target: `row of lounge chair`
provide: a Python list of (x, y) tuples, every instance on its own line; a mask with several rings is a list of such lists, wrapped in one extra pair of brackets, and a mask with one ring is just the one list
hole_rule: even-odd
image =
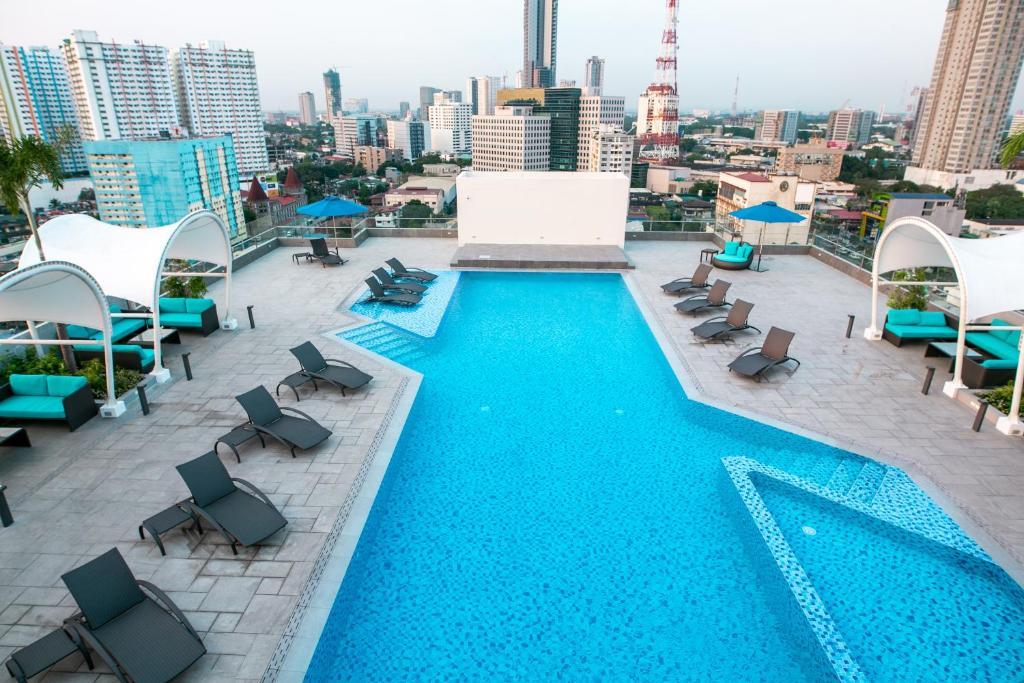
[[(676, 279), (661, 286), (663, 291), (679, 296), (696, 289), (708, 289), (707, 294), (695, 294), (674, 305), (676, 311), (692, 315), (725, 307), (730, 307), (729, 314), (710, 319), (692, 328), (693, 335), (703, 341), (724, 341), (736, 333), (754, 329), (759, 335), (762, 331), (748, 322), (754, 304), (741, 299), (729, 303), (726, 296), (732, 283), (720, 279), (711, 284), (708, 279), (713, 269), (709, 265), (699, 264), (692, 276)], [(795, 334), (773, 326), (769, 331), (762, 346), (746, 350), (728, 365), (730, 371), (762, 381), (769, 370), (790, 362), (795, 363), (793, 371), (800, 367), (800, 361), (789, 355), (789, 348)]]
[[(389, 273), (385, 268), (374, 269), (371, 276), (364, 281), (371, 293), (365, 301), (408, 306), (418, 305), (427, 289), (424, 283), (428, 284), (436, 279), (437, 275), (418, 268), (406, 268), (396, 257), (386, 260), (387, 265), (393, 270)], [(415, 282), (402, 282), (409, 279)]]

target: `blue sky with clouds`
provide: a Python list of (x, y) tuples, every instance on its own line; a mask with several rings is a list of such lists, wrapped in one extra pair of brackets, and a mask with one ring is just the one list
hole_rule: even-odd
[[(262, 0), (184, 0), (163, 4), (126, 0), (37, 0), (4, 4), (0, 41), (13, 44), (57, 44), (76, 27), (98, 31), (101, 38), (126, 42), (137, 38), (171, 48), (212, 38), (255, 51), (264, 108), (295, 110), (298, 91), (311, 90), (323, 108), (322, 70), (337, 65), (343, 74), (343, 97), (368, 97), (372, 109), (394, 109), (400, 100), (416, 101), (419, 84), (463, 90), (466, 76), (477, 74), (507, 75), (511, 82), (521, 63), (522, 0), (310, 0), (292, 3)], [(680, 0), (679, 83), (682, 107), (729, 108), (737, 74), (740, 78), (739, 109), (782, 107), (823, 112), (843, 104), (892, 112), (907, 108), (912, 87), (928, 83), (948, 0), (858, 0), (843, 3), (814, 0)], [(582, 80), (586, 57), (596, 53), (607, 60), (607, 93), (627, 96), (627, 108), (635, 108), (635, 99), (653, 77), (664, 15), (663, 0), (560, 0), (558, 78)]]

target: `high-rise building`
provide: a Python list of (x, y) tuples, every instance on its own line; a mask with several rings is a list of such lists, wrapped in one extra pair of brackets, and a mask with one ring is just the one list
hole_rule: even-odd
[(368, 100), (365, 98), (348, 98), (344, 100), (343, 109), (346, 114), (363, 114), (368, 113), (369, 109)]
[(551, 119), (549, 115), (534, 113), (531, 106), (497, 106), (494, 115), (477, 115), (472, 117), (473, 157), (473, 169), (479, 171), (549, 171), (549, 156)]
[[(459, 103), (463, 102), (463, 95), (462, 91), (454, 90), (442, 90), (441, 92), (445, 97), (449, 101)], [(435, 95), (435, 101), (436, 99), (436, 93)]]
[(493, 114), (496, 103), (497, 92), (500, 87), (501, 78), (493, 76), (470, 77), (467, 81), (467, 103), (471, 106), (472, 114), (488, 115)]
[(550, 144), (549, 169), (553, 171), (578, 171), (580, 111), (581, 103), (581, 90), (577, 88), (550, 88), (545, 91), (543, 106), (535, 109), (536, 113), (546, 113), (550, 115)]
[(522, 87), (550, 88), (556, 84), (557, 40), (557, 28), (558, 0), (524, 0), (523, 80)]
[(431, 134), (431, 147), (433, 151), (444, 154), (467, 155), (471, 153), (471, 123), (472, 109), (471, 105), (451, 100), (446, 93), (439, 93), (434, 96), (434, 102), (429, 108), (428, 114)]
[(335, 135), (335, 148), (339, 155), (353, 158), (357, 146), (369, 146), (380, 147), (384, 146), (385, 129), (383, 121), (380, 117), (370, 114), (357, 114), (334, 119), (333, 124)]
[(298, 94), (299, 109), (299, 119), (302, 124), (307, 125), (314, 125), (317, 121), (315, 102), (314, 96), (312, 92), (307, 91)]
[(586, 170), (594, 172), (617, 172), (631, 177), (634, 143), (635, 137), (622, 131), (621, 127), (602, 125), (590, 132), (587, 141), (588, 158)]
[(585, 77), (583, 87), (584, 95), (591, 96), (597, 96), (602, 94), (605, 74), (605, 60), (597, 56), (592, 56), (586, 61)]
[(119, 140), (85, 141), (83, 145), (94, 187), (100, 219), (108, 223), (136, 228), (153, 227), (174, 223), (190, 212), (202, 209), (212, 210), (224, 220), (233, 237), (245, 226), (232, 138), (225, 135), (205, 138), (183, 138), (159, 140)]
[(944, 25), (930, 85), (925, 96), (914, 143), (912, 163), (914, 167), (954, 174), (994, 167), (998, 151), (1000, 137), (1018, 81), (1024, 56), (1024, 4), (1018, 0), (952, 0), (948, 5)]
[(402, 151), (391, 147), (357, 146), (354, 150), (354, 160), (356, 164), (361, 164), (368, 173), (373, 174), (383, 164), (393, 162), (402, 159)]
[(440, 89), (429, 86), (421, 86), (419, 89), (419, 105), (418, 116), (421, 121), (427, 121), (428, 117), (428, 109), (433, 103), (434, 95), (442, 91)]
[(182, 130), (171, 74), (168, 50), (162, 46), (148, 45), (138, 41), (129, 44), (101, 43), (96, 32), (77, 30), (62, 43), (73, 98), (83, 140), (137, 139), (180, 134)]
[(799, 112), (794, 110), (765, 110), (762, 114), (762, 119), (756, 130), (755, 139), (763, 141), (780, 141), (792, 144), (796, 143), (798, 132)]
[(404, 120), (400, 121), (388, 120), (386, 123), (388, 147), (401, 150), (403, 156), (410, 161), (415, 160), (422, 156), (425, 151), (429, 151), (430, 133), (429, 123), (421, 121)]
[(830, 112), (828, 120), (826, 139), (829, 141), (846, 142), (856, 146), (865, 144), (870, 140), (871, 130), (875, 122), (876, 116), (875, 112), (856, 109), (843, 109)]
[(577, 168), (581, 171), (595, 170), (590, 167), (590, 144), (591, 134), (602, 126), (622, 129), (624, 122), (625, 110), (625, 98), (615, 96), (585, 95), (580, 98), (578, 161)]
[(399, 118), (404, 119), (409, 116), (411, 107), (409, 101), (399, 101)]
[(1015, 135), (1024, 132), (1024, 112), (1019, 112), (1014, 114), (1011, 120), (1008, 135)]
[(28, 136), (34, 136), (51, 143), (63, 136), (62, 129), (68, 129), (66, 144), (61, 153), (61, 167), (66, 176), (87, 172), (87, 166), (80, 139), (78, 118), (73, 103), (65, 62), (59, 52), (46, 47), (19, 47), (0, 44), (0, 137), (8, 141)]
[(325, 94), (325, 108), (329, 121), (342, 114), (342, 102), (340, 74), (334, 69), (330, 69), (323, 73), (323, 79)]
[(223, 42), (202, 42), (199, 47), (187, 46), (178, 50), (172, 57), (172, 69), (177, 87), (178, 107), (184, 124), (194, 136), (232, 135), (239, 173), (244, 177), (268, 171), (269, 163), (263, 126), (259, 92), (253, 51), (241, 49), (227, 49)]

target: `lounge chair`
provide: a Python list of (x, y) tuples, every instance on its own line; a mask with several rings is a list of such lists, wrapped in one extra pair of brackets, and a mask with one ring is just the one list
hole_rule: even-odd
[(737, 298), (727, 316), (722, 316), (710, 319), (691, 329), (692, 333), (697, 337), (706, 340), (716, 340), (730, 337), (735, 332), (753, 329), (759, 333), (762, 331), (748, 323), (749, 314), (753, 307), (753, 304)]
[(759, 383), (768, 370), (777, 366), (791, 361), (796, 363), (793, 372), (800, 366), (800, 362), (788, 355), (790, 343), (796, 334), (773, 326), (769, 331), (762, 347), (750, 349), (744, 352), (728, 365), (729, 370), (750, 377), (756, 377)]
[(336, 247), (333, 251), (329, 249), (324, 238), (312, 238), (310, 242), (313, 253), (313, 257), (321, 262), (323, 268), (329, 265), (341, 265), (347, 262), (341, 258)]
[(149, 582), (136, 579), (117, 549), (112, 549), (65, 574), (61, 578), (81, 611), (65, 621), (65, 627), (70, 629), (100, 656), (118, 679), (124, 683), (129, 680), (135, 683), (166, 683), (182, 673), (207, 652), (203, 642), (184, 614), (164, 592)]
[(418, 268), (407, 268), (396, 258), (391, 258), (385, 262), (391, 267), (393, 277), (400, 279), (413, 279), (425, 282), (430, 282), (436, 279), (437, 275)]
[(711, 286), (707, 281), (709, 276), (713, 271), (712, 267), (707, 264), (699, 264), (691, 278), (679, 278), (668, 283), (661, 285), (661, 288), (667, 293), (680, 295), (685, 291), (692, 289), (696, 289), (707, 288)]
[[(264, 493), (254, 485), (241, 479), (231, 477), (216, 453), (212, 451), (175, 467), (193, 497), (180, 504), (187, 506), (195, 517), (206, 521), (230, 543), (233, 554), (237, 554), (237, 545), (248, 546), (255, 545), (274, 534), (286, 525), (287, 521)], [(240, 488), (235, 484), (240, 484), (250, 491)]]
[(354, 366), (344, 361), (332, 359), (325, 359), (320, 352), (312, 343), (308, 341), (289, 350), (300, 363), (303, 375), (312, 379), (316, 388), (316, 380), (321, 380), (337, 387), (345, 395), (346, 389), (355, 389), (366, 385), (372, 380), (372, 376), (361, 371)]
[(370, 296), (364, 301), (369, 302), (391, 303), (410, 306), (418, 304), (422, 299), (421, 295), (411, 293), (387, 294), (382, 285), (376, 278), (372, 277), (365, 280), (366, 284), (370, 290)]
[[(279, 406), (264, 386), (260, 385), (253, 389), (235, 397), (247, 414), (251, 425), (259, 434), (271, 437), (290, 449), (292, 457), (296, 457), (295, 449), (306, 450), (321, 443), (331, 436), (332, 432), (321, 425), (308, 415), (294, 408)], [(301, 417), (285, 415), (282, 411), (294, 413)]]
[(397, 282), (384, 268), (377, 268), (371, 271), (386, 291), (396, 291), (409, 293), (420, 294), (426, 291), (427, 287), (421, 284)]
[(716, 308), (733, 305), (725, 299), (727, 291), (732, 284), (719, 278), (714, 284), (706, 295), (696, 295), (688, 298), (674, 305), (677, 310), (682, 313), (689, 313), (692, 315), (706, 309)]

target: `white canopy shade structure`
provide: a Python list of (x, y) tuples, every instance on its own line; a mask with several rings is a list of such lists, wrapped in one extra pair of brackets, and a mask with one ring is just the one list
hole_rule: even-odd
[[(872, 275), (872, 314), (870, 327), (865, 330), (865, 337), (872, 340), (882, 339), (882, 331), (879, 326), (878, 303), (879, 286), (889, 283), (880, 279), (883, 274), (903, 269), (923, 267), (948, 267), (955, 271), (961, 298), (954, 377), (943, 390), (952, 397), (965, 386), (961, 378), (967, 331), (992, 329), (991, 325), (971, 324), (990, 315), (1024, 309), (1024, 232), (996, 238), (975, 240), (951, 237), (925, 219), (905, 216), (885, 228), (876, 246)], [(1024, 384), (1024, 350), (1022, 348), (1017, 365), (1014, 395), (1009, 416), (1000, 421), (999, 429), (1005, 433), (1021, 433), (1020, 411), (1021, 395)], [(949, 284), (949, 283), (914, 283), (901, 284)], [(1014, 328), (1000, 326), (1001, 331)]]
[[(224, 267), (224, 273), (203, 273), (204, 277), (225, 277), (225, 300), (222, 312), (222, 327), (232, 328), (236, 325), (229, 316), (232, 257), (229, 231), (220, 218), (208, 209), (191, 213), (176, 223), (160, 227), (142, 229), (123, 227), (104, 223), (84, 214), (63, 215), (51, 220), (40, 227), (40, 237), (46, 258), (73, 263), (91, 274), (105, 295), (125, 299), (151, 309), (154, 329), (159, 329), (159, 303), (162, 276), (175, 274), (164, 272), (166, 259), (197, 260)], [(154, 374), (160, 382), (170, 376), (162, 367), (160, 334), (154, 334)], [(42, 262), (34, 240), (28, 240), (19, 261), (22, 267)], [(139, 317), (146, 314), (115, 314), (114, 317)]]
[[(17, 269), (0, 278), (0, 321), (43, 321), (87, 326), (102, 331), (107, 401), (101, 412), (104, 416), (113, 417), (125, 412), (124, 403), (117, 401), (114, 385), (111, 343), (111, 322), (106, 298), (99, 285), (86, 271), (74, 264), (62, 261), (48, 261)], [(2, 339), (0, 343), (8, 345), (58, 345), (75, 343), (58, 340), (46, 340)]]

